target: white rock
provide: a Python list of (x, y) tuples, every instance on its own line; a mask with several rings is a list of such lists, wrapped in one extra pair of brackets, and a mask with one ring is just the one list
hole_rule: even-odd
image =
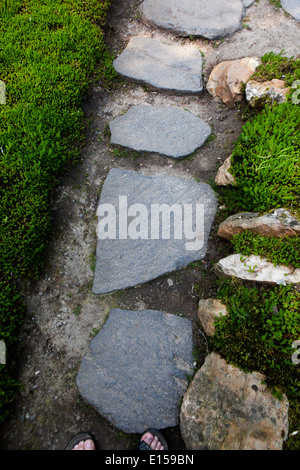
[(219, 261), (215, 266), (214, 270), (216, 275), (221, 278), (224, 277), (235, 277), (244, 280), (259, 282), (276, 285), (277, 284), (296, 284), (300, 283), (300, 268), (295, 269), (282, 265), (276, 266), (272, 263), (261, 257), (256, 255), (251, 255), (247, 257), (240, 254), (233, 254)]
[(272, 103), (276, 102), (279, 103), (284, 103), (286, 100), (286, 96), (289, 91), (289, 88), (285, 86), (285, 82), (282, 80), (274, 79), (272, 80), (261, 83), (254, 80), (249, 80), (246, 85), (246, 98), (249, 103), (254, 107), (258, 106), (265, 103), (267, 99)]

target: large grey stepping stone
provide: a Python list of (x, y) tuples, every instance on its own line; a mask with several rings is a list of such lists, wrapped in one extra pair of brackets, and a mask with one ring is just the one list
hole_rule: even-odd
[[(111, 169), (103, 186), (98, 211), (98, 239), (93, 288), (94, 294), (101, 294), (142, 284), (168, 273), (187, 266), (190, 262), (202, 259), (206, 255), (208, 239), (211, 227), (217, 208), (217, 201), (213, 190), (208, 184), (186, 179), (177, 178), (166, 175), (154, 176), (146, 176), (141, 173), (125, 170)], [(105, 204), (110, 204), (109, 209), (115, 209), (117, 224), (116, 233), (107, 238), (99, 235), (99, 226), (108, 220), (108, 213), (104, 213)], [(183, 204), (191, 204), (194, 219), (192, 227), (195, 233), (190, 235), (182, 223), (181, 216), (185, 215)], [(141, 227), (137, 227), (137, 231), (144, 228), (138, 236), (144, 237), (134, 239), (136, 235), (135, 226), (138, 222), (137, 207), (132, 207), (133, 204), (142, 204), (141, 215), (146, 214), (148, 227), (144, 223), (145, 219), (141, 220)], [(198, 218), (198, 227), (196, 227), (195, 219), (196, 203), (198, 208), (204, 207), (204, 219)], [(165, 218), (160, 217), (158, 223), (151, 209), (163, 209)], [(170, 224), (168, 218), (168, 210), (174, 204), (178, 204), (174, 207), (176, 215), (173, 220), (172, 213)], [(167, 231), (170, 226), (170, 237)], [(115, 221), (112, 219), (112, 228)], [(174, 229), (177, 230), (174, 238)], [(155, 233), (156, 228), (160, 230)], [(128, 234), (126, 239), (126, 230)]]
[(179, 403), (187, 388), (187, 374), (191, 374), (193, 363), (192, 325), (189, 320), (163, 312), (150, 310), (138, 311), (128, 311), (115, 309), (110, 312), (109, 318), (102, 329), (90, 344), (89, 350), (83, 359), (76, 380), (79, 391), (83, 398), (114, 426), (122, 431), (130, 433), (143, 433), (148, 427), (155, 427), (161, 429), (177, 425), (179, 420)]
[(298, 0), (281, 0), (281, 5), (286, 11), (288, 13), (292, 16), (297, 20), (300, 21), (300, 1)]
[(115, 119), (110, 123), (111, 139), (112, 144), (132, 149), (139, 152), (155, 152), (175, 159), (179, 159), (191, 154), (198, 148), (203, 145), (211, 133), (211, 129), (209, 125), (200, 118), (189, 112), (177, 107), (164, 107), (144, 105), (138, 105), (131, 108), (123, 115)]
[(170, 0), (162, 2), (161, 0), (144, 0), (142, 7), (142, 12), (146, 20), (154, 23), (159, 27), (172, 30), (173, 32), (183, 36), (191, 36), (189, 35), (201, 36), (210, 39), (214, 39), (227, 36), (242, 28), (241, 22), (246, 13), (246, 7), (250, 2), (245, 0), (245, 4), (242, 0)]
[(202, 77), (202, 56), (199, 50), (195, 46), (172, 45), (166, 44), (156, 39), (138, 36), (132, 38), (126, 48), (118, 58), (113, 62), (115, 70), (121, 75), (138, 82), (144, 83), (160, 89), (184, 93), (198, 93), (203, 90)]

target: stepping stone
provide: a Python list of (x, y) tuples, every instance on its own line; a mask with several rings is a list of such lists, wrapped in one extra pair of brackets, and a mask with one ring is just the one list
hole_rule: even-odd
[(245, 6), (246, 7), (248, 8), (249, 7), (253, 4), (255, 0), (243, 0), (243, 2)]
[(179, 419), (179, 403), (187, 388), (187, 374), (191, 373), (193, 365), (192, 348), (192, 326), (189, 320), (164, 312), (148, 310), (138, 311), (130, 311), (115, 309), (110, 312), (108, 320), (95, 338), (91, 341), (89, 350), (83, 359), (76, 380), (79, 391), (83, 398), (102, 416), (118, 429), (128, 433), (142, 433), (148, 428), (153, 427), (161, 429), (178, 425)]
[(133, 37), (126, 48), (118, 58), (113, 62), (115, 70), (121, 75), (138, 82), (141, 82), (154, 87), (160, 89), (184, 93), (198, 93), (203, 90), (202, 77), (202, 56), (199, 50), (193, 46), (171, 45), (163, 43), (156, 39), (152, 39), (148, 37)]
[[(94, 294), (102, 294), (139, 285), (147, 282), (165, 274), (187, 266), (191, 262), (202, 259), (206, 255), (208, 238), (213, 220), (217, 210), (217, 201), (211, 186), (205, 183), (198, 183), (192, 180), (172, 177), (167, 175), (153, 176), (146, 176), (141, 173), (125, 170), (111, 169), (103, 186), (97, 213), (98, 217), (98, 239), (93, 289)], [(190, 204), (193, 211), (193, 225), (188, 222), (187, 213), (184, 204)], [(196, 218), (196, 208), (204, 208), (203, 220), (200, 213)], [(108, 227), (112, 230), (108, 238), (99, 232), (107, 231)], [(188, 224), (193, 233), (189, 234), (187, 228)], [(117, 224), (117, 230), (113, 234), (113, 228)], [(104, 214), (104, 210), (109, 211), (110, 215)], [(158, 209), (162, 209), (162, 214), (158, 214)], [(173, 207), (175, 216), (171, 212)]]
[(112, 144), (132, 149), (138, 152), (152, 152), (161, 154), (176, 159), (180, 159), (191, 154), (203, 145), (211, 133), (211, 129), (209, 125), (200, 118), (189, 112), (177, 107), (163, 107), (144, 105), (138, 105), (131, 108), (123, 115), (115, 119), (110, 123), (111, 139)]
[(286, 11), (288, 13), (292, 16), (297, 20), (300, 21), (300, 4), (299, 0), (281, 0), (281, 5)]
[(242, 27), (241, 22), (246, 13), (246, 6), (252, 4), (247, 0), (244, 1), (240, 0), (213, 0), (215, 1), (207, 0), (170, 0), (163, 2), (160, 0), (144, 0), (142, 7), (142, 12), (146, 20), (156, 24), (159, 27), (172, 30), (176, 34), (184, 36), (201, 36), (210, 39), (214, 39), (224, 37), (234, 33)]

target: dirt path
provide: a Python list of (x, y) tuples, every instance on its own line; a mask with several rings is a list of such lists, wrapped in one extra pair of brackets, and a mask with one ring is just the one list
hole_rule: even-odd
[[(62, 449), (69, 438), (80, 430), (89, 430), (94, 434), (101, 449), (132, 449), (138, 437), (126, 435), (113, 428), (92, 409), (83, 402), (77, 390), (75, 379), (81, 359), (86, 351), (91, 338), (101, 327), (111, 308), (139, 309), (146, 308), (176, 313), (180, 312), (193, 321), (195, 344), (199, 351), (198, 364), (202, 363), (208, 351), (205, 337), (196, 320), (199, 298), (216, 296), (215, 278), (211, 271), (213, 264), (228, 253), (228, 244), (216, 237), (216, 228), (221, 215), (217, 215), (210, 239), (207, 255), (198, 269), (190, 267), (165, 276), (139, 287), (101, 296), (94, 296), (91, 291), (96, 243), (96, 209), (102, 185), (110, 168), (142, 170), (147, 174), (161, 173), (209, 182), (214, 178), (218, 167), (230, 154), (243, 123), (238, 107), (230, 109), (214, 101), (205, 90), (199, 97), (165, 95), (124, 81), (117, 89), (109, 92), (95, 84), (84, 108), (89, 125), (86, 146), (82, 154), (82, 161), (64, 177), (62, 183), (53, 196), (53, 229), (46, 255), (45, 273), (37, 283), (29, 283), (26, 287), (28, 314), (20, 336), (21, 351), (19, 365), (19, 376), (24, 388), (15, 405), (14, 411), (2, 429), (2, 449)], [(177, 162), (156, 155), (133, 158), (116, 153), (110, 147), (106, 124), (133, 105), (142, 103), (157, 105), (177, 105), (187, 109), (210, 123), (214, 137), (193, 156)], [(204, 78), (206, 82), (212, 67), (221, 61), (246, 56), (260, 56), (269, 51), (279, 52), (284, 49), (286, 55), (297, 55), (299, 47), (295, 40), (299, 35), (299, 23), (281, 10), (276, 11), (268, 0), (261, 0), (249, 9), (244, 28), (224, 41), (193, 40), (205, 56)], [(140, 2), (135, 0), (116, 0), (111, 11), (111, 27), (107, 39), (110, 49), (117, 55), (124, 48), (131, 36), (143, 34), (162, 39), (169, 34), (143, 24), (137, 8)], [(178, 428), (165, 430), (171, 449), (185, 449)], [(191, 40), (177, 38), (178, 42), (185, 43)]]

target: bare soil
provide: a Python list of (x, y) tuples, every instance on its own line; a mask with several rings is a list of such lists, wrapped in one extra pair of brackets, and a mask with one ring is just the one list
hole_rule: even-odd
[[(202, 364), (208, 351), (207, 340), (197, 320), (198, 299), (216, 296), (217, 289), (212, 268), (215, 263), (230, 252), (230, 245), (216, 237), (216, 229), (222, 217), (222, 209), (217, 215), (210, 237), (208, 253), (198, 268), (190, 267), (170, 274), (138, 287), (101, 296), (91, 294), (96, 245), (96, 210), (103, 182), (111, 168), (121, 168), (145, 172), (145, 174), (166, 174), (212, 182), (219, 166), (230, 154), (243, 124), (241, 106), (228, 107), (217, 102), (205, 90), (200, 96), (179, 96), (161, 93), (120, 79), (117, 87), (107, 90), (95, 82), (88, 99), (83, 104), (88, 125), (85, 147), (79, 163), (65, 174), (52, 199), (52, 230), (45, 255), (46, 266), (43, 274), (38, 282), (28, 282), (24, 287), (24, 295), (27, 305), (27, 316), (20, 333), (20, 353), (15, 364), (23, 389), (15, 402), (10, 416), (2, 427), (1, 449), (61, 450), (75, 433), (83, 430), (92, 432), (101, 450), (134, 449), (139, 436), (125, 434), (115, 429), (80, 398), (75, 381), (77, 371), (91, 339), (102, 326), (111, 308), (138, 309), (147, 308), (182, 314), (193, 321), (195, 348), (198, 352), (198, 366)], [(249, 9), (242, 29), (229, 38), (212, 42), (199, 38), (173, 38), (170, 32), (161, 31), (143, 22), (138, 7), (141, 2), (134, 0), (116, 0), (110, 12), (110, 27), (107, 33), (107, 45), (116, 57), (121, 52), (133, 35), (143, 35), (184, 43), (192, 41), (205, 54), (204, 78), (205, 84), (213, 67), (222, 61), (247, 56), (259, 57), (271, 50), (277, 53), (283, 50), (286, 56), (297, 56), (299, 49), (299, 23), (281, 10), (277, 10), (266, 0), (261, 0)], [(200, 116), (212, 126), (213, 138), (191, 157), (176, 161), (156, 154), (137, 156), (127, 152), (112, 152), (107, 131), (108, 123), (134, 105), (142, 103), (181, 106)], [(185, 449), (178, 427), (164, 430), (172, 449)]]

